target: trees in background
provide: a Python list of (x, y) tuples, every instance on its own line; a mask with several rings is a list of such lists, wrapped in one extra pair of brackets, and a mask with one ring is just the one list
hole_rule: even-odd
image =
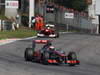
[(88, 3), (87, 5), (86, 0), (54, 0), (54, 2), (60, 5), (64, 6), (68, 8), (72, 8), (79, 11), (86, 11), (86, 10), (88, 6)]

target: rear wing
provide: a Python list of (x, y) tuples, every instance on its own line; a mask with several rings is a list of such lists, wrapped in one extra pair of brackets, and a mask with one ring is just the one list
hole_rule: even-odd
[(52, 45), (51, 40), (33, 40), (32, 43), (32, 49), (34, 50), (36, 46), (36, 44), (45, 44), (44, 47), (47, 46), (48, 46)]
[(39, 44), (46, 44), (52, 41), (50, 40), (33, 40), (34, 43)]

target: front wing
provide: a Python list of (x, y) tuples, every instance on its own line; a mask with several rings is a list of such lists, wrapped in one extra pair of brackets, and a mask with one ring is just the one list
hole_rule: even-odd
[(57, 37), (57, 34), (54, 34), (46, 35), (38, 33), (37, 36), (38, 37), (48, 37), (53, 38)]
[[(61, 62), (64, 64), (70, 64), (79, 65), (80, 63), (80, 61), (78, 60), (68, 60)], [(53, 59), (48, 59), (47, 62), (51, 64), (58, 64), (59, 62), (57, 60)]]

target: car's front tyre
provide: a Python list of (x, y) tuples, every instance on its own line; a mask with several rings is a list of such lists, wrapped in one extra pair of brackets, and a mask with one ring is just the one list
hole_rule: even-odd
[[(77, 60), (77, 56), (75, 52), (71, 51), (73, 52), (69, 52), (68, 55), (68, 60), (71, 61), (76, 61)], [(77, 64), (75, 63), (68, 63), (70, 67), (71, 66), (75, 66)]]

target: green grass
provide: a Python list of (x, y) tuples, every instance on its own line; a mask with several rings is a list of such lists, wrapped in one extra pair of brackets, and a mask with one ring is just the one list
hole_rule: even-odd
[(3, 15), (0, 15), (0, 19), (4, 20), (8, 20), (8, 18)]
[(31, 37), (36, 35), (36, 32), (31, 29), (21, 29), (23, 28), (19, 29), (14, 31), (13, 30), (9, 31), (0, 31), (0, 39), (15, 38), (22, 38)]

